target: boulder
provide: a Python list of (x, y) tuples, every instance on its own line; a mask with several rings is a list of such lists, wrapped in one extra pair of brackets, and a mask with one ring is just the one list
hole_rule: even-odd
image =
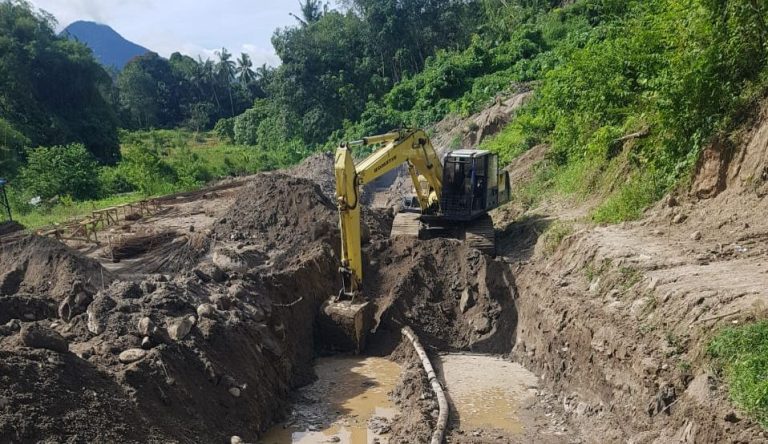
[(183, 339), (190, 333), (192, 328), (196, 322), (196, 318), (192, 315), (176, 320), (171, 323), (168, 328), (168, 334), (171, 339), (175, 341), (179, 341)]
[(37, 349), (45, 349), (61, 353), (66, 353), (69, 349), (69, 344), (59, 333), (49, 328), (39, 325), (30, 324), (22, 326), (20, 339), (25, 346)]
[(135, 348), (129, 349), (122, 352), (119, 354), (118, 359), (121, 363), (126, 364), (132, 363), (138, 361), (142, 359), (146, 356), (148, 352), (146, 350)]

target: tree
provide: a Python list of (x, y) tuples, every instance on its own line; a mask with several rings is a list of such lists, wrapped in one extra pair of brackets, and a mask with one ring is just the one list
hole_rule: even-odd
[(247, 86), (253, 82), (256, 78), (256, 74), (253, 70), (253, 63), (249, 55), (245, 53), (241, 53), (241, 57), (238, 59), (237, 74), (240, 81), (243, 85)]
[(297, 19), (305, 27), (315, 23), (319, 21), (327, 10), (327, 4), (322, 4), (320, 0), (306, 0), (303, 2), (299, 1), (301, 16), (300, 17), (292, 13), (289, 14)]
[(99, 182), (98, 165), (95, 159), (81, 143), (64, 146), (31, 149), (27, 153), (27, 165), (21, 169), (20, 178), (26, 192), (33, 196), (39, 196), (44, 199), (48, 199), (58, 196), (70, 196), (78, 200), (94, 198), (98, 197), (99, 191)]
[(103, 162), (115, 162), (119, 156), (119, 146), (117, 138), (117, 119), (109, 100), (112, 82), (108, 74), (95, 60), (90, 50), (84, 45), (56, 35), (54, 31), (54, 19), (49, 15), (32, 11), (29, 3), (22, 1), (0, 1), (0, 116), (17, 132), (29, 139), (30, 145), (62, 145), (74, 142), (83, 143), (92, 154)]
[(221, 115), (221, 104), (216, 90), (216, 86), (219, 78), (216, 72), (216, 66), (212, 60), (208, 59), (204, 61), (200, 60), (201, 74), (204, 81), (209, 87), (218, 109), (218, 110)]
[(185, 79), (174, 71), (169, 60), (165, 59), (154, 53), (148, 53), (129, 62), (118, 77), (118, 86), (120, 90), (120, 102), (121, 106), (128, 117), (128, 123), (135, 128), (162, 127), (172, 127), (179, 124), (183, 118), (182, 110), (185, 96), (189, 90), (191, 85), (187, 85)]
[(229, 96), (231, 108), (231, 116), (235, 116), (234, 109), (234, 105), (232, 95), (232, 83), (235, 78), (236, 68), (235, 62), (231, 59), (232, 55), (225, 47), (221, 51), (217, 51), (216, 54), (219, 58), (219, 62), (217, 65), (217, 73), (220, 81), (226, 86)]

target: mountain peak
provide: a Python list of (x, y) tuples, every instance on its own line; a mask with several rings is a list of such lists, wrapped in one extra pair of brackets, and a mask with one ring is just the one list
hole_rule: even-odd
[(133, 58), (151, 52), (148, 49), (129, 41), (123, 37), (108, 25), (87, 21), (76, 21), (69, 25), (62, 31), (62, 35), (75, 39), (89, 47), (93, 52), (97, 60), (103, 65), (108, 67), (110, 66), (120, 70)]

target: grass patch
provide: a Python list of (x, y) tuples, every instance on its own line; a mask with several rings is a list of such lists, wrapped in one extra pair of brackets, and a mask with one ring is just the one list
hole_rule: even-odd
[(723, 330), (709, 343), (708, 351), (721, 375), (725, 377), (732, 400), (765, 428), (768, 428), (768, 321), (763, 321), (756, 323)]
[(145, 198), (138, 193), (130, 193), (98, 200), (77, 202), (64, 202), (56, 205), (49, 209), (43, 210), (44, 209), (36, 210), (23, 214), (14, 214), (14, 219), (29, 229), (34, 229), (52, 225), (56, 223), (62, 223), (69, 220), (82, 218), (89, 215), (94, 211), (111, 207), (139, 201)]
[(586, 279), (591, 282), (597, 277), (604, 275), (612, 266), (612, 261), (609, 259), (603, 259), (598, 266), (593, 263), (591, 263), (586, 266), (584, 271)]
[(285, 167), (296, 163), (309, 153), (292, 150), (270, 151), (258, 147), (234, 145), (222, 142), (216, 135), (208, 133), (194, 133), (182, 130), (155, 130), (135, 132), (121, 132), (121, 150), (123, 157), (118, 165), (98, 167), (99, 178), (94, 195), (97, 199), (75, 200), (66, 191), (54, 196), (42, 196), (42, 203), (34, 205), (29, 202), (38, 194), (20, 185), (9, 188), (9, 196), (13, 208), (14, 218), (29, 228), (34, 229), (84, 217), (96, 210), (141, 200), (146, 198), (199, 189), (212, 181), (222, 178), (245, 175)]
[(621, 284), (624, 290), (627, 291), (638, 283), (642, 280), (642, 273), (636, 269), (632, 267), (620, 267), (619, 272), (621, 276)]
[(562, 242), (564, 238), (572, 234), (573, 232), (573, 228), (570, 224), (560, 221), (556, 221), (542, 235), (543, 239), (544, 253), (546, 256), (550, 256), (555, 252)]
[(634, 178), (621, 186), (615, 193), (610, 196), (593, 212), (592, 217), (593, 221), (600, 223), (618, 223), (624, 221), (636, 220), (640, 218), (644, 210), (662, 197), (664, 191), (663, 187), (659, 186), (650, 174), (646, 174)]

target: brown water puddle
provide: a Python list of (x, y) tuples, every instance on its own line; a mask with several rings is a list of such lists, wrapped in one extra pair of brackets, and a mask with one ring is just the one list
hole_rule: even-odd
[(335, 357), (318, 359), (315, 369), (318, 378), (316, 382), (299, 390), (298, 396), (299, 400), (294, 406), (291, 419), (287, 423), (276, 426), (259, 441), (264, 444), (310, 444), (334, 442), (344, 444), (358, 444), (387, 443), (388, 421), (395, 417), (396, 411), (388, 396), (399, 380), (401, 366), (385, 358), (363, 357)]
[(460, 429), (467, 431), (475, 429), (497, 429), (515, 435), (523, 433), (523, 422), (519, 417), (520, 406), (534, 397), (538, 381), (534, 375), (520, 365), (494, 356), (455, 354), (441, 355), (436, 364), (453, 409), (452, 416), (459, 424)]

